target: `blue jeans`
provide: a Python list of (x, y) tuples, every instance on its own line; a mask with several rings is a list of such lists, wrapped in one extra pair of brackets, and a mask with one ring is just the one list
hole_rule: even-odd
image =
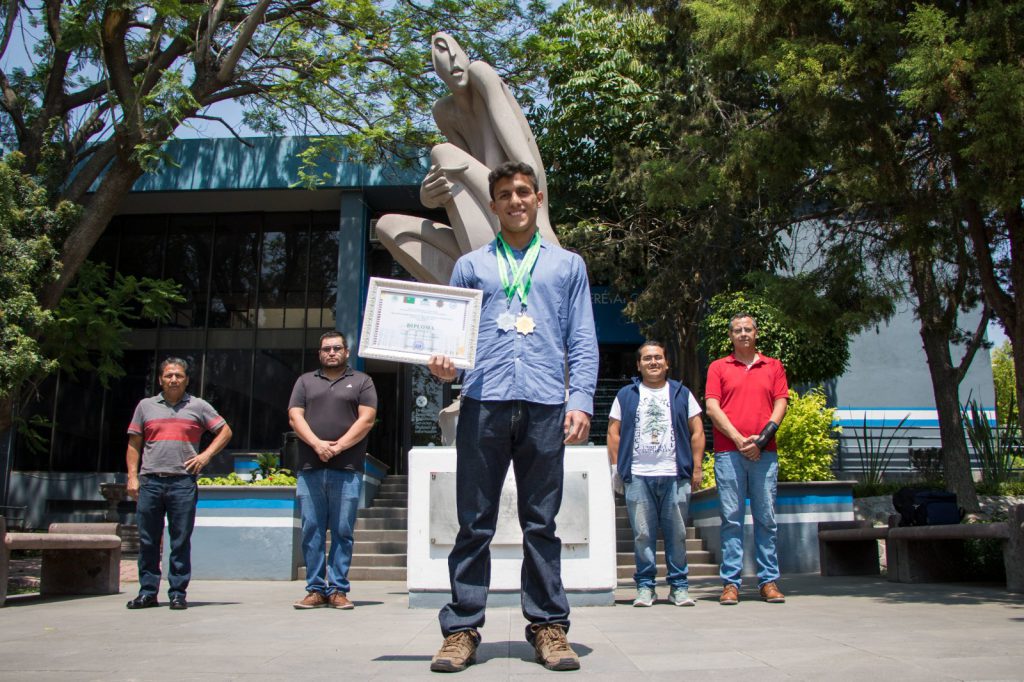
[(137, 505), (137, 515), (139, 534), (139, 546), (138, 569), (140, 586), (139, 595), (158, 595), (161, 572), (161, 546), (166, 515), (170, 547), (169, 561), (168, 598), (185, 597), (191, 576), (190, 542), (195, 520), (198, 492), (195, 478), (190, 475), (169, 476), (143, 475), (139, 477), (140, 487)]
[(751, 461), (736, 451), (714, 453), (715, 476), (720, 499), (722, 561), (719, 572), (724, 584), (740, 585), (743, 560), (743, 527), (745, 512), (745, 500), (749, 498), (754, 527), (757, 573), (760, 585), (778, 580), (780, 576), (777, 555), (777, 527), (774, 508), (777, 490), (778, 461), (777, 452), (762, 452), (759, 461)]
[(637, 587), (654, 587), (656, 583), (656, 545), (659, 527), (664, 537), (667, 570), (666, 581), (672, 587), (688, 588), (685, 516), (690, 497), (691, 482), (671, 476), (634, 476), (625, 485), (625, 497), (628, 515), (634, 535), (634, 549), (636, 568), (634, 579)]
[[(362, 473), (329, 469), (312, 469), (299, 472), (296, 491), (302, 521), (302, 546), (306, 569), (306, 590), (328, 596), (336, 592), (347, 594), (350, 590), (348, 575), (353, 549), (353, 533), (362, 487)], [(329, 529), (331, 534), (330, 554), (326, 553), (326, 534)]]
[[(490, 543), (494, 535), (502, 487), (510, 462), (513, 467), (518, 489), (518, 515), (523, 534), (523, 559), (521, 577), (521, 605), (523, 614), (530, 624), (558, 624), (569, 628), (569, 606), (562, 582), (560, 568), (561, 542), (555, 533), (555, 519), (561, 504), (563, 488), (563, 439), (564, 405), (546, 405), (523, 401), (481, 401), (463, 398), (457, 428), (456, 503), (460, 529), (448, 560), (453, 601), (440, 610), (439, 619), (443, 635), (482, 627), (490, 581)], [(533, 634), (528, 625), (526, 639), (532, 642)]]

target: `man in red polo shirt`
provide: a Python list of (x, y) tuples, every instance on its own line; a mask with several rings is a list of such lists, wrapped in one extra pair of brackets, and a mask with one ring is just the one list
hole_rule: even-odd
[(774, 435), (786, 412), (788, 400), (788, 387), (785, 370), (778, 360), (762, 355), (756, 349), (757, 327), (754, 318), (747, 314), (737, 314), (730, 319), (729, 334), (734, 350), (731, 355), (714, 361), (709, 367), (705, 391), (707, 413), (714, 426), (714, 469), (720, 500), (722, 557), (720, 573), (724, 586), (719, 600), (722, 605), (738, 604), (743, 562), (743, 526), (746, 500), (749, 496), (753, 522), (760, 596), (767, 602), (782, 603), (786, 599), (778, 588), (777, 529), (774, 509), (777, 487), (778, 461)]

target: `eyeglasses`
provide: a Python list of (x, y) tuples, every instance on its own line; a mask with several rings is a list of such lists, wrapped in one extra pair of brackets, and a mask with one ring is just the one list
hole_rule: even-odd
[(327, 346), (320, 348), (320, 352), (327, 353), (333, 352), (335, 353), (339, 353), (344, 350), (345, 350), (345, 346), (341, 345), (335, 345), (331, 346)]

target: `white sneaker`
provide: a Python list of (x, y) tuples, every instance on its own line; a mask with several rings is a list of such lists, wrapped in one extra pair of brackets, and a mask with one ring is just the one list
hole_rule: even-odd
[(652, 607), (657, 597), (657, 596), (653, 588), (644, 586), (637, 589), (637, 595), (633, 602), (633, 607)]
[(696, 602), (689, 596), (687, 588), (679, 587), (672, 587), (669, 594), (669, 601), (676, 606), (689, 607), (695, 606)]

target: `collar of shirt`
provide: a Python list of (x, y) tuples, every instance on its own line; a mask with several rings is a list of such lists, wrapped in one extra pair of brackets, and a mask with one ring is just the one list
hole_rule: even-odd
[(350, 365), (346, 365), (341, 375), (337, 379), (332, 379), (323, 373), (323, 369), (321, 367), (315, 371), (315, 376), (324, 380), (334, 383), (354, 374), (353, 370)]
[(188, 392), (184, 393), (181, 399), (177, 402), (173, 404), (169, 403), (161, 392), (157, 397), (159, 402), (164, 404), (170, 407), (174, 407), (180, 404), (183, 404), (189, 402), (192, 396)]

